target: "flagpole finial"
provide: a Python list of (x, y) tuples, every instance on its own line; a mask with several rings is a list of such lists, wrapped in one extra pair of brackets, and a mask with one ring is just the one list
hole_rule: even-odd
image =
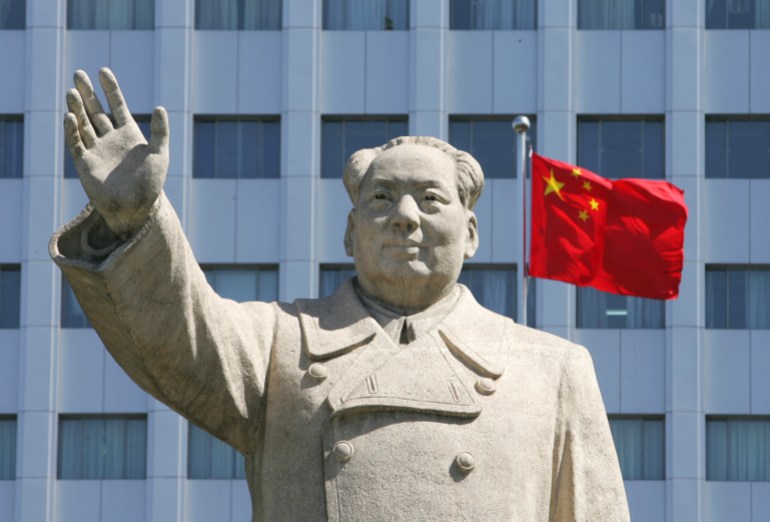
[(528, 117), (521, 115), (515, 118), (512, 123), (512, 127), (514, 131), (518, 133), (525, 132), (530, 128), (530, 121)]

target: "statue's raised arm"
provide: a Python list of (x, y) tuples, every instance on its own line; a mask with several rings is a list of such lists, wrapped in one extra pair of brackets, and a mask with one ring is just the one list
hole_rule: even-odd
[(112, 113), (112, 120), (104, 111), (87, 74), (79, 69), (74, 76), (75, 87), (67, 92), (67, 104), (70, 112), (65, 115), (64, 124), (66, 140), (82, 184), (94, 208), (101, 214), (110, 230), (116, 235), (124, 239), (141, 226), (161, 192), (166, 177), (169, 160), (168, 146), (169, 129), (166, 111), (162, 106), (154, 109), (151, 122), (151, 137), (148, 143), (129, 111), (115, 76), (107, 67), (99, 71), (99, 79)]

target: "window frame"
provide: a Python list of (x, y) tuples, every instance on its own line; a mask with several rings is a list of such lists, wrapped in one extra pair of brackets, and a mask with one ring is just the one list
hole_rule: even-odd
[[(583, 7), (583, 2), (592, 2), (592, 0), (577, 0), (576, 8), (577, 18), (576, 29), (582, 31), (654, 31), (666, 29), (666, 4), (665, 0), (660, 0), (662, 9), (658, 14), (650, 11), (645, 12), (645, 3), (657, 3), (657, 0), (626, 0), (634, 5), (632, 7), (634, 14), (634, 27), (585, 27), (586, 23)], [(655, 27), (649, 22), (649, 17), (645, 20), (645, 14), (650, 15), (659, 14), (660, 17), (659, 22)], [(641, 11), (642, 24), (638, 24), (636, 14)], [(623, 7), (628, 10), (628, 5)]]
[[(469, 153), (479, 162), (484, 173), (485, 180), (502, 179), (517, 179), (517, 136), (512, 127), (513, 120), (516, 116), (512, 115), (490, 114), (485, 115), (481, 114), (468, 115), (462, 114), (450, 114), (448, 120), (448, 142), (454, 147)], [(473, 145), (474, 123), (487, 123), (485, 122), (507, 123), (508, 131), (512, 148), (510, 168), (506, 170), (506, 175), (490, 175), (490, 169), (486, 168), (480, 159), (476, 156), (475, 147), (466, 148), (457, 143), (457, 139), (453, 137), (453, 124), (468, 123), (472, 126), (469, 130), (471, 145)], [(536, 115), (528, 115), (530, 126), (526, 134), (528, 150), (536, 149), (537, 119)], [(528, 180), (531, 176), (531, 161), (525, 161), (525, 172)]]
[(21, 305), (23, 276), (21, 264), (0, 264), (0, 291), (4, 290), (6, 283), (2, 282), (5, 277), (3, 273), (12, 272), (19, 275), (14, 277), (17, 281), (16, 288), (16, 293), (10, 300), (15, 302), (15, 308), (16, 312), (6, 316), (3, 312), (4, 304), (8, 302), (7, 297), (4, 292), (0, 294), (0, 330), (7, 329), (19, 329), (21, 325)]
[[(622, 476), (624, 481), (666, 481), (666, 457), (667, 453), (666, 442), (666, 423), (665, 414), (640, 414), (614, 413), (608, 415), (608, 423), (612, 432), (612, 421), (636, 421), (660, 423), (662, 435), (661, 440), (661, 461), (657, 463), (662, 475), (651, 478), (643, 477), (626, 478), (625, 474)], [(621, 467), (621, 473), (623, 473), (623, 460), (618, 450), (618, 446), (613, 433), (613, 441), (616, 452), (618, 456), (618, 460)], [(643, 440), (640, 459), (644, 462), (644, 451), (645, 445)], [(642, 468), (642, 475), (646, 471)]]
[[(136, 2), (142, 0), (132, 0), (132, 17), (130, 27), (126, 28), (118, 28), (109, 26), (109, 21), (107, 27), (97, 27), (94, 19), (94, 26), (84, 27), (74, 27), (76, 20), (73, 14), (76, 9), (75, 3), (81, 0), (67, 0), (66, 9), (66, 29), (76, 31), (154, 31), (156, 19), (155, 21), (156, 0), (147, 0), (153, 4), (147, 7), (150, 14), (149, 19), (149, 27), (136, 27), (139, 21), (136, 14), (137, 8)], [(108, 11), (112, 8), (108, 0), (94, 0), (106, 3)], [(112, 17), (108, 15), (109, 20)], [(94, 13), (93, 18), (96, 18)]]
[[(11, 30), (26, 30), (26, 8), (27, 0), (16, 0), (15, 6), (21, 5), (21, 8), (17, 8), (14, 12), (13, 7), (9, 8), (8, 12), (14, 14), (9, 14), (5, 20), (0, 16), (0, 31)], [(8, 19), (15, 23), (9, 25)], [(14, 18), (10, 17), (14, 16)]]
[[(409, 134), (409, 114), (371, 115), (365, 114), (350, 115), (324, 114), (321, 118), (321, 125), (320, 132), (321, 136), (320, 151), (320, 178), (325, 179), (342, 179), (344, 168), (351, 155), (361, 148), (352, 150), (346, 155), (347, 132), (344, 125), (352, 122), (385, 122), (388, 126), (384, 134), (391, 137), (382, 142), (363, 147), (366, 148), (376, 147), (382, 145), (395, 138)], [(339, 156), (333, 160), (328, 154), (327, 148), (331, 147), (331, 135), (326, 124), (342, 123), (342, 128), (340, 136), (340, 145)], [(390, 124), (405, 124), (404, 133), (395, 133), (390, 130)], [(337, 164), (339, 159), (341, 165), (330, 166), (331, 162)]]
[[(24, 161), (24, 149), (25, 141), (24, 137), (25, 129), (25, 118), (23, 114), (0, 114), (0, 152), (0, 181), (6, 179), (22, 179), (24, 175), (25, 162)], [(16, 156), (12, 170), (15, 175), (8, 175), (5, 168), (6, 159), (5, 158), (5, 126), (6, 122), (16, 123), (20, 124), (19, 134), (17, 134), (18, 139), (18, 143), (16, 143), (14, 152)]]
[[(516, 6), (512, 6), (512, 11), (513, 18), (511, 21), (512, 28), (499, 28), (487, 29), (478, 27), (476, 21), (476, 14), (473, 8), (473, 2), (466, 0), (449, 0), (449, 30), (454, 31), (534, 31), (538, 29), (539, 9), (537, 0), (508, 0), (517, 2), (522, 1), (527, 1), (533, 3), (532, 7), (534, 11), (532, 19), (533, 25), (525, 27), (516, 27), (518, 21), (515, 16)], [(462, 13), (467, 15), (467, 22), (468, 27), (465, 27), (465, 20), (457, 11), (457, 5), (463, 6), (467, 6), (467, 11)]]
[(346, 2), (350, 1), (359, 2), (365, 2), (366, 0), (322, 0), (321, 11), (321, 28), (325, 31), (406, 31), (410, 30), (410, 5), (411, 1), (421, 1), (419, 0), (406, 0), (405, 21), (404, 26), (396, 28), (395, 25), (393, 7), (393, 0), (386, 0), (386, 13), (381, 27), (377, 28), (369, 28), (353, 29), (349, 28), (350, 23), (347, 19), (344, 28), (330, 28), (331, 21), (329, 20), (331, 8), (329, 6), (330, 2)]
[[(706, 302), (704, 308), (705, 315), (704, 326), (706, 330), (770, 330), (770, 319), (768, 319), (768, 324), (767, 328), (753, 328), (749, 326), (749, 319), (745, 312), (742, 316), (743, 320), (743, 326), (738, 326), (734, 327), (730, 325), (732, 315), (740, 315), (739, 311), (730, 308), (731, 303), (744, 303), (747, 297), (744, 292), (740, 299), (731, 297), (729, 277), (729, 272), (765, 272), (770, 279), (770, 264), (735, 264), (707, 263), (704, 268), (706, 298)], [(715, 326), (712, 317), (715, 312), (713, 308), (713, 293), (715, 290), (713, 286), (714, 282), (710, 282), (709, 274), (721, 271), (725, 272), (725, 306), (724, 326)]]
[[(710, 424), (713, 426), (712, 422), (749, 421), (760, 421), (768, 424), (767, 429), (770, 433), (770, 415), (764, 414), (755, 415), (747, 414), (706, 414), (705, 419), (705, 439), (704, 443), (705, 463), (705, 480), (708, 482), (739, 482), (750, 483), (754, 482), (761, 483), (770, 482), (770, 465), (768, 465), (767, 478), (762, 480), (757, 480), (737, 478), (713, 478), (713, 468), (709, 459), (710, 449), (709, 443), (712, 439), (710, 432)], [(729, 462), (730, 449), (728, 440), (727, 452), (725, 459)], [(766, 447), (765, 450), (770, 452), (770, 447)], [(726, 469), (728, 476), (730, 471)]]
[[(7, 467), (13, 470), (12, 475), (13, 476), (7, 477), (0, 475), (0, 481), (12, 481), (17, 479), (17, 463), (18, 439), (18, 416), (15, 414), (8, 414), (2, 413), (0, 416), (0, 423), (12, 421), (14, 427), (12, 441), (12, 449), (8, 454), (9, 461)], [(0, 465), (0, 470), (4, 469), (2, 465)]]
[[(149, 453), (148, 413), (90, 413), (86, 414), (68, 413), (60, 413), (58, 417), (58, 424), (56, 476), (57, 480), (145, 480), (147, 476)], [(79, 474), (73, 470), (63, 474), (64, 445), (63, 434), (65, 430), (62, 428), (63, 421), (71, 421), (74, 420), (81, 421), (94, 420), (106, 421), (111, 420), (121, 420), (125, 421), (144, 420), (144, 455), (143, 472), (138, 476), (106, 477), (104, 467), (94, 476), (85, 476), (88, 474), (82, 472), (82, 466)], [(105, 452), (107, 448), (103, 444), (98, 447), (97, 451)], [(84, 453), (86, 449), (83, 445), (79, 450)], [(129, 461), (128, 455), (124, 455), (124, 461)], [(128, 475), (127, 468), (124, 473)]]
[[(665, 301), (661, 300), (616, 294), (610, 292), (606, 292), (587, 286), (576, 286), (575, 301), (575, 327), (579, 329), (618, 330), (662, 330), (666, 328), (667, 320), (666, 316)], [(624, 299), (627, 323), (630, 315), (629, 299), (635, 300), (633, 302), (639, 303), (640, 310), (640, 314), (645, 303), (655, 304), (662, 308), (660, 315), (662, 319), (662, 324), (655, 326), (612, 326), (586, 325), (582, 318), (581, 310), (584, 305), (580, 296), (586, 292), (596, 292), (600, 296), (604, 294), (616, 299)], [(620, 310), (622, 309), (605, 307), (604, 310), (604, 317), (618, 316), (624, 314), (611, 314), (610, 310)], [(601, 301), (605, 302), (607, 298), (605, 298)]]
[(234, 29), (218, 27), (214, 28), (200, 28), (201, 14), (201, 3), (208, 0), (195, 0), (194, 5), (194, 29), (197, 31), (280, 31), (283, 27), (283, 0), (262, 0), (266, 2), (274, 2), (279, 1), (277, 27), (265, 27), (245, 28), (245, 4), (250, 0), (236, 0), (237, 4), (236, 9), (237, 9), (236, 22), (237, 27)]
[[(632, 177), (650, 180), (667, 180), (666, 173), (666, 135), (665, 114), (648, 114), (644, 115), (636, 114), (578, 114), (576, 120), (576, 161), (578, 165), (600, 176), (611, 180)], [(660, 169), (660, 176), (637, 176), (629, 174), (614, 175), (606, 170), (602, 163), (605, 150), (603, 146), (603, 133), (602, 124), (616, 122), (640, 122), (644, 124), (651, 123), (659, 123), (661, 132), (661, 155), (659, 159)], [(599, 165), (594, 167), (588, 158), (581, 157), (582, 142), (586, 137), (585, 131), (581, 132), (582, 123), (597, 123), (601, 126), (597, 132), (597, 146), (596, 157)], [(648, 155), (647, 151), (648, 131), (645, 125), (643, 129), (643, 142), (638, 146), (639, 158), (642, 162), (642, 172), (652, 171), (653, 166), (647, 167)]]
[[(770, 179), (770, 114), (707, 114), (705, 118), (704, 139), (704, 175), (706, 179), (743, 180)], [(732, 152), (730, 133), (731, 134), (730, 125), (737, 123), (763, 123), (767, 125), (768, 140), (764, 148), (765, 155), (764, 162), (766, 166), (763, 176), (756, 176), (752, 177), (739, 175), (730, 175), (733, 169), (730, 164)], [(715, 153), (711, 148), (711, 141), (716, 124), (725, 124), (723, 149)], [(723, 163), (718, 168), (724, 171), (724, 177), (715, 171), (715, 162)], [(735, 154), (740, 158), (746, 158), (744, 151), (739, 151)], [(751, 170), (745, 169), (746, 173)]]
[[(193, 137), (192, 176), (193, 180), (254, 180), (281, 179), (281, 115), (221, 115), (195, 114), (193, 120)], [(256, 123), (257, 140), (255, 172), (255, 176), (224, 176), (219, 173), (217, 142), (217, 123)], [(214, 143), (212, 147), (212, 175), (201, 175), (205, 166), (199, 164), (199, 153), (205, 149), (199, 139), (203, 139), (198, 124), (214, 123), (213, 135)], [(265, 139), (275, 139), (275, 156), (269, 158), (265, 151), (269, 148), (265, 144)], [(269, 137), (266, 136), (264, 124), (275, 124), (275, 134)], [(236, 160), (239, 164), (243, 159), (242, 155), (246, 148), (238, 148), (238, 152), (242, 156)], [(242, 166), (237, 173), (247, 172)], [(266, 172), (274, 167), (275, 171)], [(235, 146), (240, 147), (240, 137), (239, 144)]]

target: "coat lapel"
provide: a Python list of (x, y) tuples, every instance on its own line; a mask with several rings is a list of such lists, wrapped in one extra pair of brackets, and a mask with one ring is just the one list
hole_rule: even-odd
[(461, 287), (462, 294), (456, 306), (430, 333), (405, 346), (396, 345), (363, 307), (349, 279), (329, 299), (296, 301), (307, 355), (310, 360), (324, 360), (343, 356), (356, 357), (345, 373), (332, 383), (327, 400), (334, 416), (351, 411), (396, 410), (419, 411), (455, 417), (476, 417), (481, 411), (481, 403), (473, 388), (473, 374), (495, 378), (501, 376), (504, 365), (502, 359), (504, 340), (509, 321), (482, 308), (465, 287)]

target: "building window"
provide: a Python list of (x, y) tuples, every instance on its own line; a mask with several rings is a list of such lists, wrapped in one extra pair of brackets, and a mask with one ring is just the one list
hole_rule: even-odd
[(770, 329), (770, 266), (706, 266), (706, 328), (721, 329)]
[[(515, 266), (485, 265), (470, 265), (466, 264), (463, 268), (459, 277), (458, 282), (468, 287), (475, 298), (482, 306), (495, 312), (515, 319), (517, 311), (517, 270)], [(356, 275), (355, 268), (351, 263), (347, 265), (322, 266), (320, 272), (319, 297), (325, 297), (330, 295), (347, 279)], [(535, 291), (534, 280), (530, 280), (528, 295), (527, 322), (529, 326), (534, 326), (536, 322), (535, 310)]]
[(409, 0), (323, 0), (323, 29), (328, 30), (407, 30), (409, 26)]
[(665, 480), (665, 457), (664, 418), (660, 416), (609, 415), (609, 423), (619, 460), (622, 474), (624, 480)]
[(706, 29), (770, 29), (770, 0), (706, 0)]
[(578, 121), (578, 142), (577, 161), (580, 166), (607, 178), (634, 178), (661, 179), (665, 177), (665, 160), (664, 123), (662, 118), (654, 117), (628, 118), (606, 117), (601, 118), (581, 117)]
[(733, 117), (707, 117), (706, 122), (706, 178), (738, 178), (749, 179), (770, 178), (770, 119), (764, 119)]
[(665, 0), (613, 0), (607, 1), (585, 0), (578, 0), (578, 29), (595, 30), (628, 30), (665, 29)]
[(146, 475), (147, 415), (61, 415), (59, 425), (58, 456), (58, 479), (91, 480), (124, 479), (144, 479)]
[(20, 320), (21, 274), (19, 265), (4, 266), (0, 265), (0, 329), (14, 329), (19, 328)]
[(0, 30), (4, 30), (25, 29), (26, 13), (26, 0), (0, 0)]
[(92, 326), (81, 307), (70, 284), (66, 278), (62, 277), (61, 292), (61, 312), (60, 319), (62, 328), (91, 328)]
[(341, 178), (346, 163), (350, 156), (359, 149), (375, 147), (382, 145), (391, 139), (408, 134), (408, 125), (406, 117), (377, 117), (357, 118), (335, 118), (329, 117), (322, 120), (321, 154), (322, 168), (321, 174), (323, 178)]
[(278, 178), (280, 171), (280, 124), (277, 118), (250, 119), (218, 118), (198, 117), (194, 123), (194, 153), (193, 176), (197, 178)]
[(67, 0), (67, 28), (78, 30), (154, 30), (154, 22), (155, 0)]
[(282, 26), (282, 0), (195, 0), (195, 28), (201, 30), (280, 30)]
[[(449, 121), (449, 142), (455, 147), (471, 154), (480, 163), (486, 179), (503, 178), (515, 178), (517, 159), (516, 133), (512, 129), (513, 116), (496, 117), (451, 117)], [(527, 133), (528, 145), (535, 148), (536, 127), (534, 118), (530, 116), (531, 126)], [(525, 162), (528, 178), (531, 170), (531, 162)]]
[(706, 479), (712, 481), (770, 481), (770, 417), (758, 416), (706, 416)]
[[(72, 179), (79, 178), (71, 154), (66, 145), (65, 144), (64, 173), (64, 177)], [(146, 140), (149, 141), (151, 134), (151, 117), (148, 115), (133, 115), (133, 117)]]
[(201, 429), (190, 423), (188, 434), (188, 461), (187, 478), (192, 479), (245, 479), (244, 457), (232, 447)]
[(323, 298), (333, 294), (340, 285), (346, 280), (356, 275), (354, 265), (350, 264), (349, 265), (329, 266), (321, 266), (320, 270), (319, 289), (319, 297)]
[(23, 174), (23, 117), (19, 116), (0, 116), (0, 179), (5, 178), (21, 178)]
[(537, 0), (450, 0), (450, 30), (536, 30), (537, 10)]
[(16, 451), (17, 421), (15, 415), (0, 415), (0, 480), (15, 480), (16, 476)]
[(258, 300), (270, 302), (278, 300), (278, 269), (274, 267), (230, 266), (203, 266), (202, 269), (210, 286), (221, 296), (239, 302), (245, 302)]
[(665, 328), (665, 303), (661, 300), (643, 298), (620, 295), (601, 291), (587, 287), (577, 287), (577, 328), (611, 328), (626, 329), (637, 328), (642, 329)]

